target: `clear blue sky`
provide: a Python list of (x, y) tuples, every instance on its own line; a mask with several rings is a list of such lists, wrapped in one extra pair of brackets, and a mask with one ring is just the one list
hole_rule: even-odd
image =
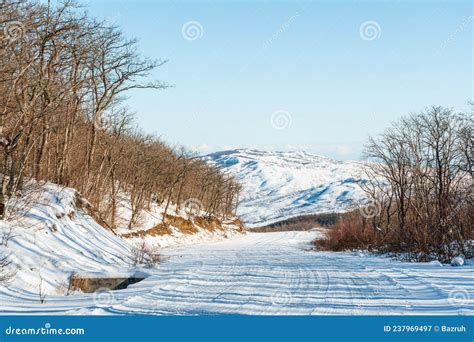
[[(243, 147), (283, 150), (304, 150), (340, 159), (360, 158), (361, 147), (369, 134), (376, 134), (398, 117), (434, 104), (470, 111), (467, 102), (473, 98), (472, 1), (157, 1), (91, 0), (82, 1), (94, 15), (119, 25), (127, 36), (139, 38), (141, 52), (148, 57), (169, 59), (168, 63), (156, 70), (153, 77), (174, 84), (173, 88), (162, 91), (139, 91), (130, 93), (127, 104), (137, 115), (139, 124), (146, 132), (155, 133), (171, 144), (180, 144), (203, 153), (224, 149)], [(276, 130), (271, 123), (272, 113), (277, 111), (291, 118), (291, 124)], [(193, 40), (191, 24), (190, 35), (183, 34), (183, 25), (191, 21), (197, 22), (198, 39)], [(360, 26), (369, 21), (367, 32)]]

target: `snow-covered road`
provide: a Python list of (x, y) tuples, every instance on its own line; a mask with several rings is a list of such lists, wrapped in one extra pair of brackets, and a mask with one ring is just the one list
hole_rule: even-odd
[(432, 263), (403, 263), (386, 258), (346, 252), (317, 252), (311, 249), (310, 241), (321, 233), (315, 232), (250, 233), (237, 239), (185, 247), (164, 249), (164, 262), (146, 279), (124, 290), (93, 294), (80, 294), (65, 296), (49, 296), (42, 305), (34, 294), (5, 291), (0, 294), (0, 312), (4, 314), (26, 313), (113, 314), (141, 313), (146, 314), (268, 314), (276, 315), (347, 314), (474, 314), (474, 266), (454, 267)]

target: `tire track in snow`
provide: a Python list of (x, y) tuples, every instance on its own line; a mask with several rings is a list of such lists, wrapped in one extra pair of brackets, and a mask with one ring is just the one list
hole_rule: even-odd
[[(447, 292), (452, 288), (464, 288), (469, 297), (474, 299), (474, 265), (468, 265), (460, 268), (404, 263), (381, 257), (358, 255), (346, 252), (322, 252), (308, 251), (309, 242), (319, 233), (307, 232), (281, 232), (277, 233), (250, 233), (246, 236), (233, 240), (162, 250), (166, 260), (155, 269), (147, 270), (152, 276), (123, 290), (113, 291), (113, 299), (109, 305), (96, 305), (91, 294), (76, 294), (68, 296), (49, 296), (44, 304), (37, 303), (37, 293), (25, 291), (20, 292), (7, 289), (0, 291), (0, 313), (59, 313), (158, 314), (190, 315), (203, 314), (295, 314), (299, 315), (318, 314), (474, 314), (472, 301), (463, 306), (447, 301)], [(289, 294), (287, 298), (274, 293)]]

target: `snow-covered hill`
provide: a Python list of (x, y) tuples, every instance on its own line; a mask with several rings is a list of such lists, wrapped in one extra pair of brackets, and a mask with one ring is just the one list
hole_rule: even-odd
[(237, 177), (243, 186), (243, 192), (237, 213), (249, 227), (256, 227), (296, 216), (321, 213), (345, 211), (355, 206), (365, 196), (357, 183), (364, 182), (361, 162), (351, 161), (338, 161), (328, 158), (303, 152), (268, 152), (244, 149), (238, 149), (213, 153), (205, 157), (207, 160)]
[[(153, 231), (153, 227), (160, 224), (162, 207), (154, 206), (143, 214), (143, 222), (132, 230), (120, 225), (115, 231), (105, 228), (97, 223), (86, 208), (85, 201), (76, 190), (49, 183), (29, 182), (22, 197), (10, 199), (7, 211), (7, 219), (0, 221), (0, 260), (7, 255), (10, 262), (6, 271), (0, 268), (0, 280), (4, 273), (15, 274), (8, 287), (0, 281), (0, 302), (7, 291), (9, 296), (19, 291), (31, 297), (37, 297), (40, 290), (46, 295), (56, 294), (63, 295), (68, 289), (69, 277), (74, 274), (85, 274), (97, 276), (106, 275), (110, 277), (119, 275), (127, 277), (134, 274), (149, 271), (135, 266), (135, 258), (133, 250), (144, 243), (150, 250), (158, 252), (163, 246), (196, 244), (205, 241), (216, 241), (242, 235), (240, 227), (230, 222), (223, 222), (207, 228), (204, 220), (195, 219), (201, 224), (193, 224), (185, 220), (184, 209), (179, 213), (174, 213), (168, 217), (175, 220), (168, 225), (169, 231), (160, 233)], [(120, 223), (126, 224), (129, 207), (120, 207)]]

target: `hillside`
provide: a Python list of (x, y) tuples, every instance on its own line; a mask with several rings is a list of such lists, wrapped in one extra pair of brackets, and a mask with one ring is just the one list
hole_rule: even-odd
[[(231, 220), (224, 222), (214, 219), (197, 216), (190, 218), (186, 216), (184, 209), (169, 215), (167, 224), (163, 224), (161, 217), (162, 207), (152, 206), (149, 211), (143, 212), (139, 223), (132, 229), (126, 228), (127, 216), (130, 212), (123, 201), (120, 209), (123, 225), (114, 230), (102, 226), (95, 220), (93, 207), (74, 189), (61, 187), (51, 183), (28, 182), (24, 196), (9, 200), (6, 220), (0, 222), (0, 257), (7, 256), (11, 263), (8, 267), (8, 273), (15, 273), (11, 285), (6, 287), (0, 282), (0, 301), (2, 292), (8, 296), (25, 295), (31, 297), (38, 297), (40, 291), (46, 295), (63, 295), (68, 292), (69, 278), (72, 274), (117, 275), (124, 275), (128, 276), (149, 271), (150, 265), (143, 263), (137, 263), (136, 251), (143, 243), (149, 251), (161, 253), (161, 247), (191, 244), (198, 242), (220, 240), (233, 236), (242, 235), (241, 227)], [(0, 277), (5, 270), (0, 269)]]
[(354, 161), (339, 161), (324, 157), (303, 152), (269, 152), (244, 149), (239, 149), (212, 153), (205, 157), (211, 164), (217, 165), (220, 169), (233, 175), (239, 180), (243, 187), (237, 212), (243, 221), (250, 227), (264, 226), (270, 223), (297, 216), (331, 212), (342, 212), (354, 207), (364, 196), (358, 184), (364, 181), (361, 169), (361, 163)]

